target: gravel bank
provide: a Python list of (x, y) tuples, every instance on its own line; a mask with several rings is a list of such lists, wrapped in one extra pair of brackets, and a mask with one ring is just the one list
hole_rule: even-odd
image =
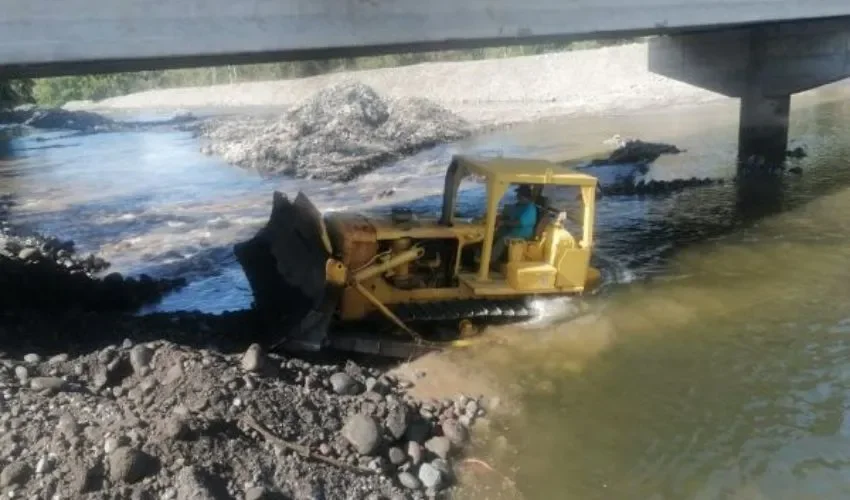
[(234, 108), (241, 107), (288, 107), (309, 97), (320, 89), (345, 82), (357, 81), (390, 98), (425, 98), (450, 110), (476, 126), (495, 126), (559, 116), (629, 111), (658, 106), (696, 104), (725, 98), (717, 94), (651, 73), (647, 70), (647, 44), (632, 44), (621, 46), (507, 59), (444, 63), (428, 63), (404, 67), (333, 74), (293, 80), (157, 90), (108, 99), (97, 103), (70, 103), (69, 108), (114, 109)]
[[(417, 401), (405, 391), (415, 383), (356, 363), (315, 363), (268, 354), (255, 344), (238, 353), (216, 342), (223, 324), (211, 316), (171, 316), (137, 321), (99, 316), (96, 329), (110, 324), (113, 338), (127, 337), (103, 348), (0, 356), (0, 493), (7, 498), (244, 499), (414, 499), (447, 496), (453, 491), (474, 424), (484, 422), (490, 404), (487, 400), (462, 396), (447, 400)], [(43, 326), (41, 320), (15, 315), (31, 336)], [(69, 332), (80, 326), (81, 318), (65, 317)], [(155, 341), (147, 340), (159, 320)], [(0, 326), (2, 333), (11, 328), (8, 321)]]

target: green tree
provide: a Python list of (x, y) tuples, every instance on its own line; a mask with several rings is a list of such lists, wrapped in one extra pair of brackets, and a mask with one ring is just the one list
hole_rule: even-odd
[(23, 103), (30, 103), (34, 102), (33, 90), (34, 82), (28, 79), (21, 79), (17, 80), (0, 81), (0, 109), (7, 109)]

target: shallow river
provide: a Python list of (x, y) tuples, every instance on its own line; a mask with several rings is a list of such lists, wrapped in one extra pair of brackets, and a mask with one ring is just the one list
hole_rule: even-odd
[[(468, 354), (470, 364), (487, 367), (499, 381), (510, 381), (521, 396), (522, 412), (501, 431), (518, 451), (508, 459), (492, 458), (501, 468), (516, 468), (517, 484), (529, 499), (755, 499), (846, 498), (850, 495), (850, 197), (850, 93), (840, 88), (794, 100), (792, 145), (805, 144), (811, 156), (794, 162), (804, 173), (736, 188), (732, 183), (689, 190), (660, 198), (603, 198), (599, 205), (598, 254), (609, 285), (601, 296), (590, 299), (590, 316), (524, 334), (507, 350), (496, 348)], [(476, 138), (417, 155), (342, 188), (319, 183), (265, 180), (198, 153), (198, 144), (187, 134), (170, 130), (78, 136), (61, 133), (40, 134), (13, 141), (11, 158), (0, 161), (0, 190), (17, 192), (16, 220), (57, 236), (74, 239), (82, 250), (100, 251), (122, 272), (184, 275), (193, 283), (156, 307), (161, 310), (196, 309), (215, 312), (249, 305), (247, 286), (230, 253), (233, 241), (251, 235), (268, 215), (272, 188), (292, 193), (303, 187), (323, 210), (409, 199), (424, 210), (436, 210), (439, 190), (449, 155), (455, 151), (539, 155), (557, 159), (603, 147), (602, 140), (614, 134), (675, 143), (689, 152), (660, 160), (649, 174), (656, 178), (733, 176), (737, 117), (734, 102), (697, 108), (539, 124)], [(376, 200), (377, 194), (392, 188), (395, 196)]]

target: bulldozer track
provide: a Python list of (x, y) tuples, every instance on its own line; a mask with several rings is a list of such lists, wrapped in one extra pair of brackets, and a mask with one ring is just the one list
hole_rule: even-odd
[(533, 318), (536, 313), (526, 299), (508, 299), (486, 300), (470, 299), (472, 300), (450, 300), (427, 303), (410, 303), (391, 306), (390, 310), (403, 321), (412, 325), (424, 323), (459, 321), (467, 318), (477, 324), (510, 320), (521, 321)]
[[(459, 322), (467, 319), (477, 327), (494, 326), (525, 322), (537, 318), (540, 313), (530, 304), (532, 299), (514, 298), (491, 300), (478, 299), (462, 300), (448, 300), (431, 303), (420, 303), (398, 304), (390, 307), (393, 313), (413, 329), (422, 334), (422, 338), (412, 338), (407, 332), (387, 322), (385, 318), (376, 316), (371, 327), (363, 325), (344, 331), (337, 331), (330, 336), (330, 347), (336, 350), (362, 353), (394, 358), (410, 358), (436, 351), (469, 347), (492, 340), (486, 333), (479, 333), (467, 338), (456, 335)], [(384, 325), (376, 329), (374, 325)]]

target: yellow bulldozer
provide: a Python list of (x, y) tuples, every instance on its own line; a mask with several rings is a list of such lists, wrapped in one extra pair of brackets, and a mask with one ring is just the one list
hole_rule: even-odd
[[(252, 289), (255, 309), (281, 340), (274, 347), (312, 351), (329, 348), (400, 357), (467, 342), (484, 326), (530, 320), (536, 315), (531, 302), (539, 297), (582, 294), (600, 284), (600, 272), (589, 265), (593, 243), (597, 178), (545, 160), (513, 158), (481, 158), (459, 155), (453, 157), (446, 173), (440, 217), (421, 218), (408, 209), (396, 209), (383, 216), (346, 212), (321, 214), (302, 191), (293, 201), (275, 191), (270, 221), (251, 239), (236, 245), (234, 250)], [(504, 239), (502, 259), (491, 259), (496, 239), (501, 237), (499, 204), (511, 186), (521, 186), (535, 205), (536, 224), (531, 238)], [(471, 177), (482, 182), (487, 197), (482, 218), (460, 218), (456, 213), (461, 180)], [(577, 187), (578, 215), (552, 207), (542, 191), (548, 186)], [(567, 227), (568, 221), (579, 227), (572, 232)]]

